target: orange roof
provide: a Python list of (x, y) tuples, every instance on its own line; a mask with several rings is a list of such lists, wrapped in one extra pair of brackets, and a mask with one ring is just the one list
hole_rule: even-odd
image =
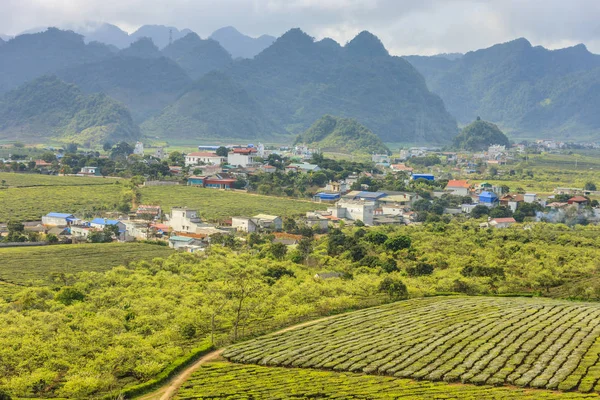
[(447, 186), (446, 185), (447, 188), (451, 187), (456, 188), (456, 187), (465, 188), (469, 188), (471, 185), (465, 180), (449, 180)]
[(587, 202), (588, 200), (588, 199), (582, 196), (577, 196), (570, 198), (568, 201), (570, 204), (574, 202), (579, 203), (583, 202)]

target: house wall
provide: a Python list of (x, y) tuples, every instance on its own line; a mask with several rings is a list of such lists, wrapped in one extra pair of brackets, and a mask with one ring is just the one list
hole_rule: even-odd
[(253, 164), (254, 162), (254, 155), (250, 155), (234, 153), (233, 152), (228, 154), (228, 156), (227, 160), (230, 165), (234, 165), (235, 166), (239, 165), (243, 167), (247, 167), (249, 164)]
[(43, 225), (56, 226), (66, 226), (67, 222), (65, 218), (53, 217), (43, 216), (42, 219), (42, 223)]
[(173, 209), (168, 224), (174, 231), (179, 232), (195, 233), (198, 227), (198, 224), (192, 220), (198, 218), (197, 211), (193, 210), (185, 210)]
[(185, 165), (188, 166), (193, 166), (197, 165), (201, 162), (205, 164), (218, 165), (225, 161), (225, 158), (223, 157), (216, 156), (212, 157), (198, 156), (186, 156), (185, 161)]
[(234, 217), (232, 219), (232, 228), (233, 228), (239, 231), (247, 232), (251, 233), (256, 231), (256, 227), (254, 223), (248, 218), (244, 218)]
[(458, 187), (452, 187), (447, 189), (451, 192), (451, 194), (459, 196), (466, 196), (470, 193), (469, 192), (468, 188)]

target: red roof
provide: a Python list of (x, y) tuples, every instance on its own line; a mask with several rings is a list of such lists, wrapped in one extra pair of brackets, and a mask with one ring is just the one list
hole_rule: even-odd
[(514, 218), (510, 217), (511, 218), (496, 218), (491, 220), (490, 222), (503, 223), (516, 223), (516, 221)]
[(579, 203), (587, 202), (588, 200), (588, 199), (582, 196), (576, 196), (568, 200), (568, 204)]
[(257, 149), (253, 148), (234, 148), (233, 151), (233, 153), (240, 154), (247, 154), (256, 153), (257, 151)]
[(471, 185), (465, 180), (449, 180), (447, 185), (446, 188), (469, 188)]

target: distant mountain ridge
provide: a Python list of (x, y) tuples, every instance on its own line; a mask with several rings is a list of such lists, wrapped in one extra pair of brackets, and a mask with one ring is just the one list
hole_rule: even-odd
[(276, 39), (275, 37), (268, 35), (262, 35), (257, 38), (250, 37), (241, 33), (234, 27), (229, 26), (217, 30), (211, 34), (209, 38), (217, 41), (231, 54), (233, 58), (252, 58), (274, 43)]
[(431, 90), (440, 95), (450, 112), (462, 123), (467, 123), (477, 116), (495, 123), (514, 136), (529, 137), (552, 137), (570, 140), (600, 139), (600, 113), (594, 111), (600, 108), (600, 56), (590, 53), (583, 44), (559, 50), (548, 50), (540, 46), (533, 46), (524, 38), (496, 45), (489, 48), (470, 52), (455, 60), (432, 57), (409, 56), (405, 58), (424, 75)]
[(86, 142), (100, 144), (106, 140), (115, 141), (123, 140), (132, 141), (140, 137), (140, 129), (134, 124), (127, 108), (103, 94), (86, 95), (74, 85), (65, 83), (54, 76), (42, 76), (0, 97), (0, 136), (6, 139), (31, 141), (46, 140), (62, 140), (82, 143)]

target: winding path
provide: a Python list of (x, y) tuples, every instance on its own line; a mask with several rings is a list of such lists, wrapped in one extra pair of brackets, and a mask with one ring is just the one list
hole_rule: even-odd
[[(166, 385), (153, 392), (147, 394), (137, 398), (137, 400), (171, 400), (177, 391), (188, 378), (203, 365), (219, 358), (221, 355), (224, 349), (219, 349), (204, 355), (194, 363), (182, 371), (168, 382)], [(269, 335), (279, 334), (296, 329), (324, 321), (338, 316), (338, 314), (306, 322), (288, 327), (270, 334)]]

